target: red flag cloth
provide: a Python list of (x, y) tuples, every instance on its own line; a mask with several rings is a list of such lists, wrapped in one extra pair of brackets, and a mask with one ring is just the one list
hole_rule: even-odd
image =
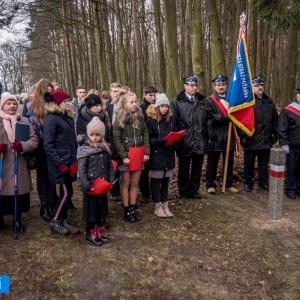
[(185, 132), (187, 130), (181, 130), (183, 131), (175, 132), (171, 132), (163, 139), (167, 141), (168, 142), (164, 145), (169, 145), (173, 143), (175, 141), (181, 140), (180, 139)]
[(113, 185), (100, 177), (96, 179), (93, 184), (90, 191), (88, 192), (87, 193), (87, 194), (92, 195), (98, 196), (105, 195), (110, 189)]
[(77, 174), (78, 168), (78, 161), (77, 161), (70, 167), (69, 172), (71, 177), (75, 176)]
[(128, 167), (128, 171), (134, 171), (141, 170), (143, 166), (143, 162), (145, 153), (145, 146), (141, 146), (143, 147), (130, 147), (129, 150), (129, 158), (130, 162)]
[(113, 160), (111, 160), (111, 161), (113, 165), (114, 172), (116, 172), (117, 166), (118, 164), (119, 163)]

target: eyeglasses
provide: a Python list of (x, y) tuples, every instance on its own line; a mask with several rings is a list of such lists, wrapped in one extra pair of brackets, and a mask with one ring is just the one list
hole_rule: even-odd
[(68, 99), (66, 100), (64, 100), (63, 103), (66, 104), (72, 102)]

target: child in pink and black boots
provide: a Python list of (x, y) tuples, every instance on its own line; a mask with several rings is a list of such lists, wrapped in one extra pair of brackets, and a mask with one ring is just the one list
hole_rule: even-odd
[(104, 139), (105, 133), (105, 125), (98, 117), (94, 117), (87, 126), (87, 135), (82, 135), (77, 137), (77, 141), (82, 144), (77, 150), (78, 168), (79, 176), (82, 187), (83, 195), (83, 211), (82, 216), (84, 221), (86, 221), (86, 240), (93, 245), (100, 246), (110, 241), (109, 239), (103, 236), (102, 232), (105, 228), (103, 222), (105, 219), (107, 212), (107, 194), (101, 196), (97, 196), (86, 194), (90, 190), (95, 180), (99, 177), (111, 183), (114, 181), (114, 172), (111, 160), (111, 153), (108, 145)]

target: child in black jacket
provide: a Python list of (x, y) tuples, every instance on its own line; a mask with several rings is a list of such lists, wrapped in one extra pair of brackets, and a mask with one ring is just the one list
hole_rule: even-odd
[(173, 145), (165, 145), (166, 141), (164, 138), (171, 132), (176, 131), (174, 118), (169, 107), (169, 101), (166, 95), (162, 93), (163, 94), (156, 94), (156, 103), (149, 106), (146, 112), (148, 116), (146, 123), (148, 128), (151, 153), (150, 155), (149, 168), (151, 172), (152, 186), (152, 196), (155, 203), (155, 209), (154, 214), (159, 217), (173, 217), (173, 216), (168, 207), (168, 191), (169, 179), (173, 174), (173, 169), (175, 166), (175, 151)]
[(83, 194), (83, 220), (86, 221), (86, 240), (93, 245), (100, 246), (110, 240), (102, 235), (102, 230), (104, 230), (107, 225), (105, 218), (107, 213), (107, 194), (99, 196), (86, 194), (90, 191), (95, 180), (99, 177), (111, 183), (114, 181), (114, 173), (109, 146), (105, 141), (103, 137), (105, 136), (105, 126), (98, 117), (94, 117), (91, 122), (87, 126), (87, 136), (79, 136), (80, 142), (83, 140), (83, 144), (78, 148), (77, 156), (79, 177), (81, 182)]

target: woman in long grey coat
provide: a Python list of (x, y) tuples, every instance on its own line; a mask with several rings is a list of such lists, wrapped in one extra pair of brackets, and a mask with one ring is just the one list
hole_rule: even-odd
[[(0, 152), (3, 156), (2, 179), (2, 194), (0, 202), (0, 231), (5, 226), (3, 218), (4, 215), (14, 215), (14, 150), (18, 152), (18, 195), (17, 210), (16, 227), (18, 232), (22, 232), (25, 230), (21, 222), (21, 213), (30, 211), (30, 193), (32, 190), (32, 185), (31, 178), (26, 159), (25, 154), (34, 151), (38, 145), (38, 139), (27, 118), (21, 117), (18, 112), (18, 102), (15, 96), (7, 93), (2, 96), (0, 103)], [(13, 128), (15, 123), (23, 123), (28, 124), (30, 129), (28, 141), (24, 142), (16, 141), (14, 138)]]

